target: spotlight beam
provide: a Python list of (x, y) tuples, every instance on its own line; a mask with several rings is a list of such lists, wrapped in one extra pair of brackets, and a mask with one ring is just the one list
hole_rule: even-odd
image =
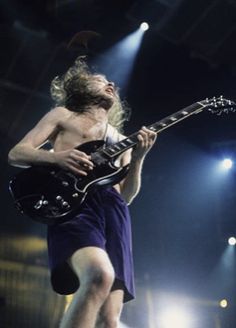
[(135, 60), (136, 57), (141, 44), (144, 33), (144, 29), (139, 28), (138, 29), (123, 39), (103, 54), (96, 58), (93, 64), (108, 77), (108, 79), (113, 81), (118, 84), (121, 88), (121, 90), (124, 90), (129, 80), (130, 75), (131, 75)]

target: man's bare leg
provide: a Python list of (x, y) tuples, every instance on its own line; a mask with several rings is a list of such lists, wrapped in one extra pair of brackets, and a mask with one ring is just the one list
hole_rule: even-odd
[(118, 328), (119, 326), (119, 321), (121, 313), (123, 306), (123, 300), (124, 294), (123, 290), (114, 290), (116, 291), (112, 291), (101, 308), (98, 316), (95, 328)]
[(110, 261), (106, 252), (99, 248), (95, 247), (86, 247), (75, 252), (72, 256), (69, 262), (75, 272), (78, 276), (80, 281), (80, 288), (75, 294), (71, 303), (61, 322), (60, 328), (94, 328), (95, 326), (97, 316), (100, 309), (108, 296), (109, 296), (110, 290), (114, 280), (114, 271)]

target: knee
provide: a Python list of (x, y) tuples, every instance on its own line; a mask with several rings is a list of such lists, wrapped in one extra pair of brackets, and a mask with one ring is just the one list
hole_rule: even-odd
[(105, 268), (97, 267), (95, 268), (90, 268), (90, 269), (86, 278), (86, 280), (85, 284), (87, 292), (91, 294), (95, 294), (99, 296), (106, 297), (107, 297), (110, 291), (114, 281), (115, 276), (113, 268)]

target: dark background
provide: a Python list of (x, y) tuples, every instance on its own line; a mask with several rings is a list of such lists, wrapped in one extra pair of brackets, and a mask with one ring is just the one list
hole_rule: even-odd
[[(131, 134), (144, 124), (148, 125), (199, 100), (222, 95), (227, 99), (236, 100), (236, 0), (205, 1), (201, 0), (118, 1), (94, 0), (81, 1), (67, 0), (23, 1), (3, 0), (1, 8), (0, 112), (1, 176), (1, 227), (0, 260), (0, 327), (56, 327), (66, 302), (65, 298), (55, 295), (50, 289), (45, 238), (46, 228), (17, 213), (8, 192), (8, 181), (18, 170), (7, 165), (7, 153), (53, 105), (49, 93), (49, 86), (53, 77), (64, 72), (79, 54), (87, 54), (91, 62), (138, 28), (142, 21), (148, 21), (151, 26), (144, 36), (125, 89), (121, 92), (132, 108), (132, 116), (126, 127), (125, 134)], [(171, 308), (172, 304), (187, 307), (188, 312), (194, 311), (193, 328), (214, 327), (234, 328), (236, 324), (235, 313), (236, 308), (235, 263), (234, 249), (226, 244), (228, 237), (236, 234), (235, 213), (235, 171), (225, 172), (219, 169), (219, 161), (226, 156), (235, 157), (236, 113), (218, 116), (205, 112), (192, 117), (162, 133), (146, 160), (143, 171), (142, 190), (130, 208), (133, 220), (133, 243), (137, 290), (137, 300), (127, 306), (123, 314), (123, 321), (132, 328), (157, 327), (162, 307)], [(85, 30), (94, 31), (101, 36), (90, 39), (87, 49), (78, 42), (68, 49), (68, 44), (75, 34)], [(228, 299), (229, 305), (226, 309), (219, 308), (219, 301), (224, 298)], [(114, 61), (114, 71), (120, 64)]]

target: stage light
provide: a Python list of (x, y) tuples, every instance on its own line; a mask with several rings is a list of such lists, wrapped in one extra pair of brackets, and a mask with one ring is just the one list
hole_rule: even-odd
[(223, 169), (227, 170), (231, 169), (233, 165), (233, 161), (229, 158), (225, 158), (222, 162), (221, 164), (223, 165), (221, 165)]
[(73, 295), (71, 294), (69, 295), (65, 295), (65, 303), (64, 312), (66, 312), (73, 299)]
[(184, 310), (179, 308), (174, 308), (164, 311), (160, 317), (159, 321), (160, 325), (159, 324), (160, 328), (169, 328), (173, 327), (178, 328), (191, 328), (191, 323), (192, 319), (187, 311)]
[(228, 301), (225, 299), (223, 299), (219, 302), (220, 306), (220, 307), (225, 308), (228, 306)]
[(236, 238), (234, 237), (230, 237), (228, 240), (228, 244), (232, 246), (235, 246), (236, 244)]
[(143, 31), (145, 31), (149, 29), (149, 24), (145, 22), (143, 22), (142, 24), (141, 22), (140, 29)]

